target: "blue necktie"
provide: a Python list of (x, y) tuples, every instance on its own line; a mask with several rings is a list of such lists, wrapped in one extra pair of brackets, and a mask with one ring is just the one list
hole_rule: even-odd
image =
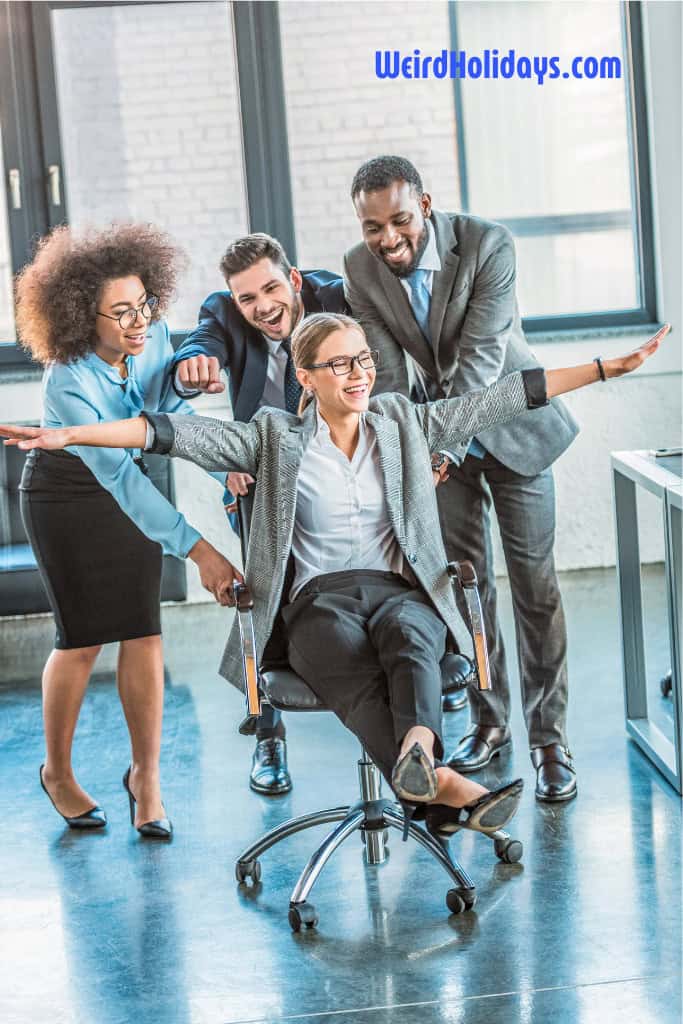
[(431, 345), (431, 340), (429, 328), (429, 315), (431, 296), (427, 284), (427, 277), (430, 271), (418, 268), (412, 271), (406, 278), (410, 285), (410, 303), (416, 320), (424, 337)]
[[(429, 313), (431, 296), (426, 284), (427, 276), (431, 271), (418, 268), (406, 277), (411, 287), (411, 296), (410, 300), (414, 315), (426, 340), (431, 344), (431, 339), (429, 327)], [(482, 445), (473, 437), (467, 452), (477, 458), (483, 458), (486, 452)]]
[(296, 372), (291, 352), (291, 344), (290, 339), (286, 339), (281, 342), (282, 349), (287, 353), (287, 362), (285, 372), (284, 394), (286, 411), (296, 414), (302, 389), (296, 377)]

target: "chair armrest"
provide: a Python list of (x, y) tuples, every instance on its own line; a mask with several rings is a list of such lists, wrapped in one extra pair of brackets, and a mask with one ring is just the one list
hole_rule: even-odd
[(465, 560), (460, 562), (450, 562), (447, 566), (447, 572), (455, 586), (456, 581), (462, 588), (468, 613), (473, 640), (475, 659), (478, 677), (478, 686), (480, 690), (488, 690), (492, 689), (483, 615), (478, 587), (478, 581), (474, 567), (471, 562)]
[(260, 686), (258, 662), (252, 612), (254, 603), (247, 585), (235, 582), (233, 588), (241, 645), (247, 712), (247, 716), (260, 716), (262, 699)]

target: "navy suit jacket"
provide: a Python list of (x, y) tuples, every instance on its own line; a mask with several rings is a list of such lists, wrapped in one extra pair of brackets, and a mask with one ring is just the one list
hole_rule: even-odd
[[(198, 326), (188, 335), (175, 354), (171, 371), (175, 382), (175, 365), (182, 360), (199, 355), (217, 358), (228, 374), (230, 395), (235, 421), (248, 422), (256, 412), (264, 390), (267, 374), (268, 346), (262, 334), (245, 320), (238, 310), (230, 291), (213, 292), (204, 302), (200, 310)], [(321, 312), (348, 313), (341, 277), (325, 270), (315, 270), (302, 272), (303, 282), (301, 295), (306, 315)]]

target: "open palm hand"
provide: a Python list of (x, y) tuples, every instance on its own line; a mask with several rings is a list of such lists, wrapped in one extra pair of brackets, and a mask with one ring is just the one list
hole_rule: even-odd
[(602, 361), (607, 377), (618, 377), (629, 373), (637, 369), (657, 351), (661, 342), (671, 329), (671, 324), (665, 324), (656, 334), (641, 346), (625, 356)]
[(13, 425), (0, 425), (0, 437), (5, 438), (4, 445), (9, 446), (15, 446), (23, 450), (30, 450), (34, 448), (40, 448), (50, 450), (61, 450), (69, 444), (67, 430), (63, 428), (25, 427)]

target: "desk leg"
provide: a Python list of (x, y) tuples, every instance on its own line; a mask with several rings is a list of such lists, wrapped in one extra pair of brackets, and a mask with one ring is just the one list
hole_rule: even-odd
[(672, 697), (674, 716), (675, 770), (677, 778), (677, 791), (683, 795), (683, 673), (682, 669), (683, 653), (681, 645), (683, 641), (683, 514), (680, 498), (668, 490), (665, 497), (665, 524), (667, 591), (670, 634), (672, 681)]
[(644, 719), (648, 717), (642, 605), (636, 495), (636, 486), (634, 482), (622, 474), (615, 468), (613, 472), (617, 567), (620, 604), (624, 683), (625, 712), (627, 722), (632, 719)]

